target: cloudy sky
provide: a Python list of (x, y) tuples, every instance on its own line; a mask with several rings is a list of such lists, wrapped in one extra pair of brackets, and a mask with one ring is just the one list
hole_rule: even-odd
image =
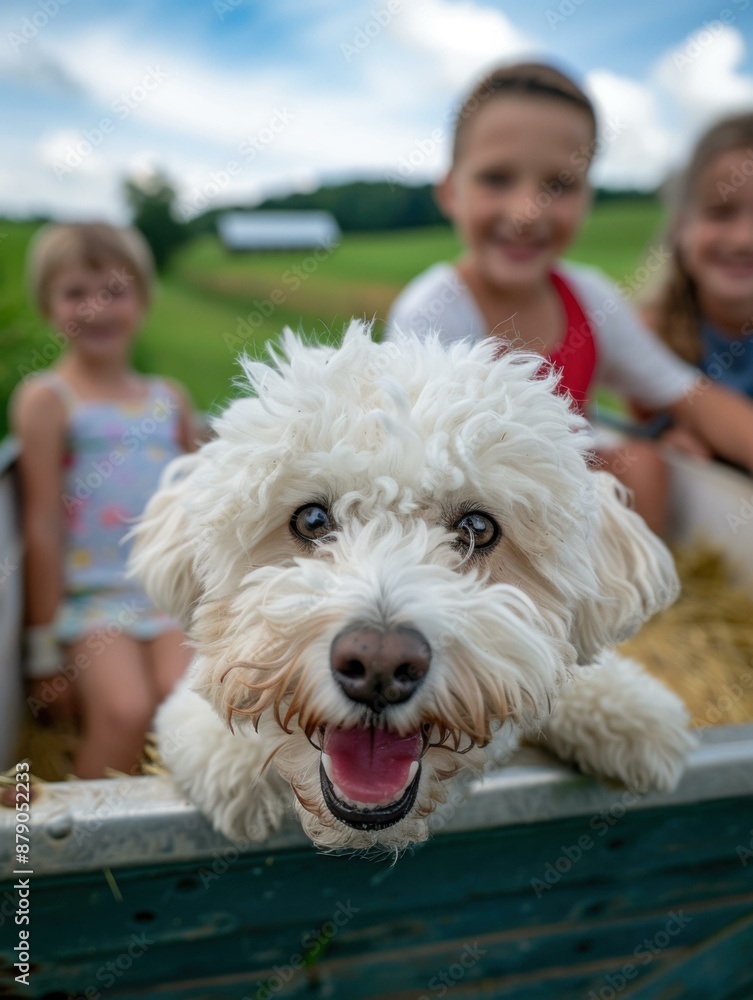
[(0, 11), (0, 103), (6, 119), (0, 168), (0, 213), (15, 217), (41, 211), (62, 218), (128, 218), (121, 192), (123, 177), (161, 168), (174, 180), (184, 218), (206, 207), (353, 178), (437, 179), (447, 161), (450, 118), (460, 95), (487, 65), (521, 56), (553, 59), (582, 82), (598, 104), (605, 142), (595, 170), (595, 181), (608, 186), (652, 187), (681, 159), (699, 132), (719, 114), (753, 105), (753, 0), (669, 0), (634, 0), (629, 4), (603, 0), (230, 0), (135, 0), (115, 5), (95, 0), (5, 0)]

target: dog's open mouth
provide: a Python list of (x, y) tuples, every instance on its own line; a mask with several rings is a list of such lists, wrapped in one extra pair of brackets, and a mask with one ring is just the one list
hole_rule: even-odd
[(416, 799), (421, 773), (420, 759), (425, 749), (425, 732), (419, 729), (407, 735), (401, 735), (372, 726), (343, 729), (327, 727), (322, 734), (322, 748), (320, 768), (320, 782), (325, 803), (335, 817), (350, 827), (361, 830), (378, 830), (394, 825), (409, 813)]

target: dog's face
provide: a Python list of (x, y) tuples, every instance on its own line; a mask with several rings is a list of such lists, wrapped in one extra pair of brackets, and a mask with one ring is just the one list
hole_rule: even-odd
[(675, 573), (667, 551), (623, 503), (613, 478), (590, 468), (584, 422), (554, 390), (555, 376), (541, 371), (541, 358), (511, 355), (495, 361), (491, 345), (443, 347), (410, 340), (378, 345), (355, 323), (339, 348), (306, 346), (289, 333), (272, 365), (243, 363), (254, 395), (236, 401), (213, 423), (217, 436), (196, 454), (179, 459), (147, 509), (135, 545), (134, 565), (155, 601), (182, 618), (197, 652), (197, 688), (242, 740), (247, 726), (257, 726), (280, 773), (292, 786), (305, 830), (316, 843), (330, 847), (398, 847), (426, 837), (426, 818), (446, 795), (446, 781), (465, 765), (478, 766), (495, 728), (509, 722), (531, 728), (546, 717), (568, 670), (636, 630), (644, 618), (675, 597)]

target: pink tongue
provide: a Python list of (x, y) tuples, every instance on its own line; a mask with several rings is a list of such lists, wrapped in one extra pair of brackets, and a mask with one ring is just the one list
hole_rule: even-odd
[(323, 750), (331, 759), (331, 778), (344, 795), (357, 802), (369, 803), (395, 800), (406, 785), (411, 763), (419, 759), (422, 748), (421, 734), (418, 730), (406, 736), (399, 736), (384, 729), (369, 728), (327, 729)]

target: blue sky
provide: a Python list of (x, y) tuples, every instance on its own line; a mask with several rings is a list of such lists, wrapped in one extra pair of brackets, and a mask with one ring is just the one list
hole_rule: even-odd
[(16, 216), (40, 210), (61, 218), (94, 217), (125, 220), (122, 178), (162, 169), (174, 180), (185, 217), (207, 207), (353, 177), (436, 179), (446, 166), (449, 136), (447, 122), (460, 96), (488, 65), (530, 55), (551, 58), (574, 74), (594, 96), (608, 137), (594, 171), (597, 183), (652, 187), (680, 162), (697, 135), (715, 116), (753, 104), (753, 0), (730, 0), (726, 3), (578, 0), (376, 0), (366, 3), (343, 0), (171, 0), (109, 4), (92, 0), (8, 0), (0, 11), (0, 105), (4, 113), (5, 156), (0, 166), (0, 212)]

